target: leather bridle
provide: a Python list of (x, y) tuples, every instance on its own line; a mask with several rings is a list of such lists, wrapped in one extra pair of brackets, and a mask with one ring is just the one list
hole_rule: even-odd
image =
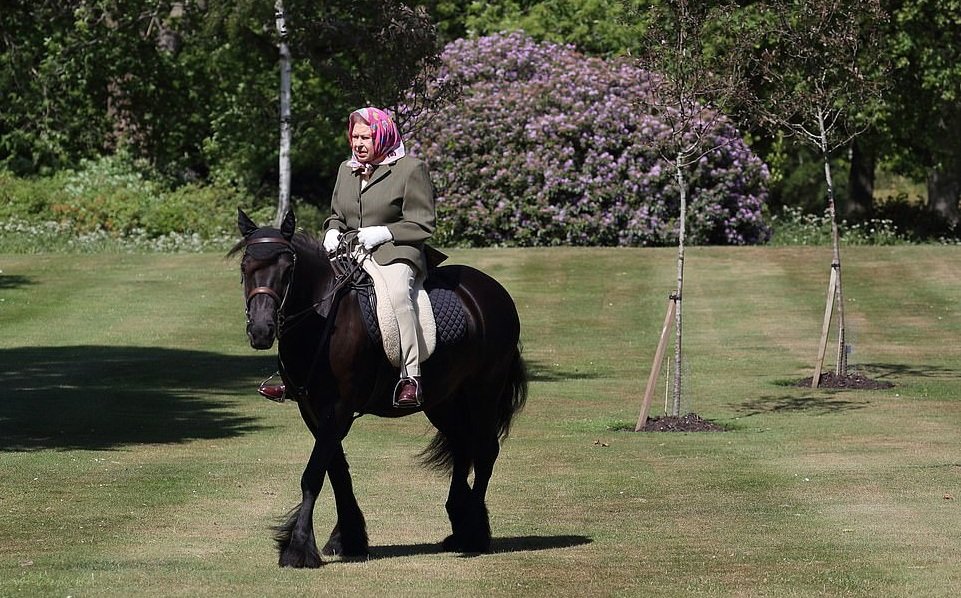
[(278, 244), (284, 246), (283, 252), (289, 253), (293, 260), (282, 295), (278, 294), (275, 290), (267, 286), (255, 287), (248, 292), (246, 298), (246, 313), (248, 325), (250, 322), (250, 304), (253, 298), (259, 295), (267, 295), (273, 299), (277, 307), (276, 312), (278, 331), (283, 327), (283, 310), (290, 290), (293, 277), (293, 271), (296, 266), (297, 255), (292, 243), (288, 239), (281, 237), (259, 237), (245, 240), (245, 257), (247, 248), (256, 244)]
[[(273, 299), (277, 305), (275, 320), (278, 338), (285, 332), (288, 326), (293, 326), (309, 313), (319, 313), (325, 316), (331, 309), (341, 291), (350, 286), (362, 286), (364, 277), (363, 262), (371, 257), (369, 252), (364, 252), (359, 256), (353, 255), (356, 231), (348, 231), (342, 235), (338, 249), (327, 256), (334, 272), (334, 283), (328, 292), (320, 299), (298, 312), (288, 316), (283, 312), (290, 291), (297, 259), (297, 254), (292, 242), (282, 237), (270, 236), (252, 238), (245, 241), (245, 248), (255, 244), (279, 244), (285, 247), (283, 251), (290, 253), (293, 259), (282, 296), (270, 287), (264, 286), (255, 287), (247, 293), (246, 302), (247, 323), (250, 324), (249, 306), (253, 298), (262, 294), (267, 295)], [(366, 286), (372, 285), (368, 279)]]

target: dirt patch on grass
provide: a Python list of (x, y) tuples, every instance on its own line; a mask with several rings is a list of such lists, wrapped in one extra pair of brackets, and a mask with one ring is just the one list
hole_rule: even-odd
[[(819, 388), (834, 389), (848, 389), (871, 390), (886, 389), (894, 387), (893, 383), (886, 381), (882, 381), (874, 380), (858, 373), (839, 375), (833, 372), (829, 372), (821, 375), (819, 384)], [(801, 387), (810, 388), (812, 383), (813, 377), (807, 377), (796, 382), (794, 386)]]
[(648, 419), (641, 431), (646, 432), (714, 432), (725, 431), (725, 428), (708, 420), (706, 420), (693, 413), (689, 413), (682, 416), (665, 416), (652, 418)]

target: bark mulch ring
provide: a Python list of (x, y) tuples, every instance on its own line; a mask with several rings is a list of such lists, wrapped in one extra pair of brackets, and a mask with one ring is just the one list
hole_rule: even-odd
[(646, 432), (722, 432), (727, 430), (724, 427), (704, 419), (693, 413), (691, 413), (681, 416), (666, 416), (649, 418), (641, 431)]
[[(886, 381), (881, 381), (873, 380), (857, 373), (848, 374), (839, 376), (833, 372), (828, 372), (821, 375), (820, 379), (819, 388), (830, 389), (852, 389), (869, 390), (886, 389), (894, 387), (893, 383)], [(795, 382), (795, 386), (810, 388), (813, 377), (809, 377)]]

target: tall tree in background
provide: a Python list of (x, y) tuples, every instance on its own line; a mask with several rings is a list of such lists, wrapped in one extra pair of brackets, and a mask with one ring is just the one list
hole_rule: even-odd
[[(322, 204), (329, 200), (329, 186), (338, 164), (345, 157), (344, 135), (347, 113), (367, 104), (390, 106), (404, 95), (422, 62), (437, 52), (436, 31), (426, 12), (395, 0), (349, 2), (345, 0), (318, 3), (307, 0), (284, 0), (283, 5), (287, 28), (287, 46), (291, 56), (291, 92), (293, 96), (289, 120), (290, 134), (291, 193)], [(277, 59), (279, 44), (274, 7), (256, 1), (234, 2), (207, 0), (203, 23), (216, 43), (208, 50), (217, 73), (211, 136), (204, 143), (205, 157), (220, 165), (227, 174), (239, 173), (248, 187), (274, 188), (279, 178), (277, 144), (251, 143), (251, 139), (276, 139)]]
[[(648, 11), (657, 9), (658, 1), (624, 0), (615, 3), (608, 0), (509, 0), (498, 2), (465, 2), (466, 6), (460, 7), (466, 30), (482, 34), (493, 34), (505, 31), (521, 30), (539, 41), (548, 41), (560, 44), (572, 44), (583, 53), (597, 55), (617, 55), (642, 51)], [(437, 3), (436, 12), (451, 12), (442, 0)]]
[(838, 343), (836, 375), (846, 376), (846, 340), (837, 205), (830, 161), (833, 152), (848, 146), (867, 126), (880, 109), (885, 70), (880, 46), (882, 26), (886, 18), (878, 0), (774, 0), (758, 5), (763, 37), (762, 51), (754, 56), (753, 69), (757, 86), (747, 105), (751, 116), (774, 130), (787, 131), (816, 150), (822, 158), (827, 194), (827, 211), (832, 223), (832, 261), (824, 323), (811, 386), (819, 386), (827, 337), (834, 307), (838, 316)]
[(961, 137), (955, 133), (961, 129), (961, 0), (881, 0), (881, 6), (890, 16), (882, 25), (884, 32), (883, 54), (889, 57), (890, 69), (887, 75), (891, 83), (886, 90), (880, 118), (870, 130), (851, 143), (848, 200), (840, 209), (844, 217), (856, 219), (872, 216), (886, 207), (873, 202), (875, 170), (881, 168), (926, 185), (926, 204), (910, 210), (920, 222), (896, 222), (900, 227), (916, 227), (912, 230), (920, 236), (949, 234), (961, 219)]
[(961, 108), (961, 0), (882, 0), (891, 17), (887, 24), (887, 51), (892, 61), (891, 75), (892, 86), (886, 97), (886, 110), (882, 128), (886, 144), (885, 158), (895, 170), (927, 183), (928, 209), (950, 225), (957, 225), (961, 219), (959, 204), (961, 195)]
[[(389, 109), (396, 114), (403, 104), (406, 116), (413, 118), (433, 106), (434, 96), (450, 88), (426, 90), (433, 68), (439, 64), (440, 43), (438, 29), (425, 7), (413, 6), (397, 0), (382, 0), (370, 3), (372, 9), (360, 17), (352, 4), (345, 5), (346, 15), (330, 15), (324, 20), (313, 19), (302, 31), (301, 41), (304, 51), (314, 65), (331, 74), (344, 93), (363, 100), (367, 104)], [(318, 35), (327, 30), (328, 43), (320, 44)], [(364, 59), (342, 60), (343, 53)], [(333, 56), (331, 42), (338, 44), (339, 52)], [(357, 29), (365, 33), (365, 37), (357, 39)], [(424, 102), (415, 105), (410, 102)]]
[(0, 13), (0, 88), (3, 92), (4, 107), (0, 114), (0, 164), (22, 175), (73, 166), (79, 159), (95, 157), (123, 146), (166, 161), (182, 154), (194, 139), (191, 132), (201, 127), (194, 114), (203, 91), (185, 83), (186, 75), (178, 61), (182, 31), (189, 26), (179, 2), (150, 2), (146, 0), (118, 0), (106, 3), (13, 0), (5, 3)]
[(276, 0), (275, 5), (276, 27), (278, 38), (280, 80), (279, 94), (280, 98), (280, 134), (278, 192), (278, 202), (275, 226), (280, 227), (290, 207), (290, 180), (291, 176), (290, 161), (291, 129), (291, 56), (287, 40), (287, 23), (283, 0)]
[[(0, 165), (23, 175), (76, 166), (80, 160), (114, 152), (122, 145), (134, 155), (147, 158), (173, 181), (210, 180), (236, 183), (256, 193), (276, 189), (279, 166), (276, 138), (278, 38), (273, 4), (250, 0), (206, 0), (202, 2), (142, 0), (85, 1), (11, 0), (0, 11), (0, 86), (4, 93), (4, 108), (0, 113)], [(390, 106), (403, 97), (426, 58), (437, 54), (436, 31), (426, 12), (394, 0), (330, 1), (284, 0), (290, 24), (292, 91), (298, 96), (290, 114), (292, 191), (330, 198), (324, 178), (344, 156), (343, 134), (348, 111), (370, 102)]]

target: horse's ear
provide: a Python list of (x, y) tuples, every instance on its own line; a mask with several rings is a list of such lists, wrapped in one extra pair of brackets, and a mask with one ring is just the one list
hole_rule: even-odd
[(280, 228), (282, 236), (288, 240), (290, 240), (293, 236), (295, 231), (296, 223), (294, 212), (292, 210), (287, 212), (282, 223)]
[(242, 209), (238, 207), (238, 227), (240, 232), (243, 237), (247, 237), (253, 233), (259, 228)]

